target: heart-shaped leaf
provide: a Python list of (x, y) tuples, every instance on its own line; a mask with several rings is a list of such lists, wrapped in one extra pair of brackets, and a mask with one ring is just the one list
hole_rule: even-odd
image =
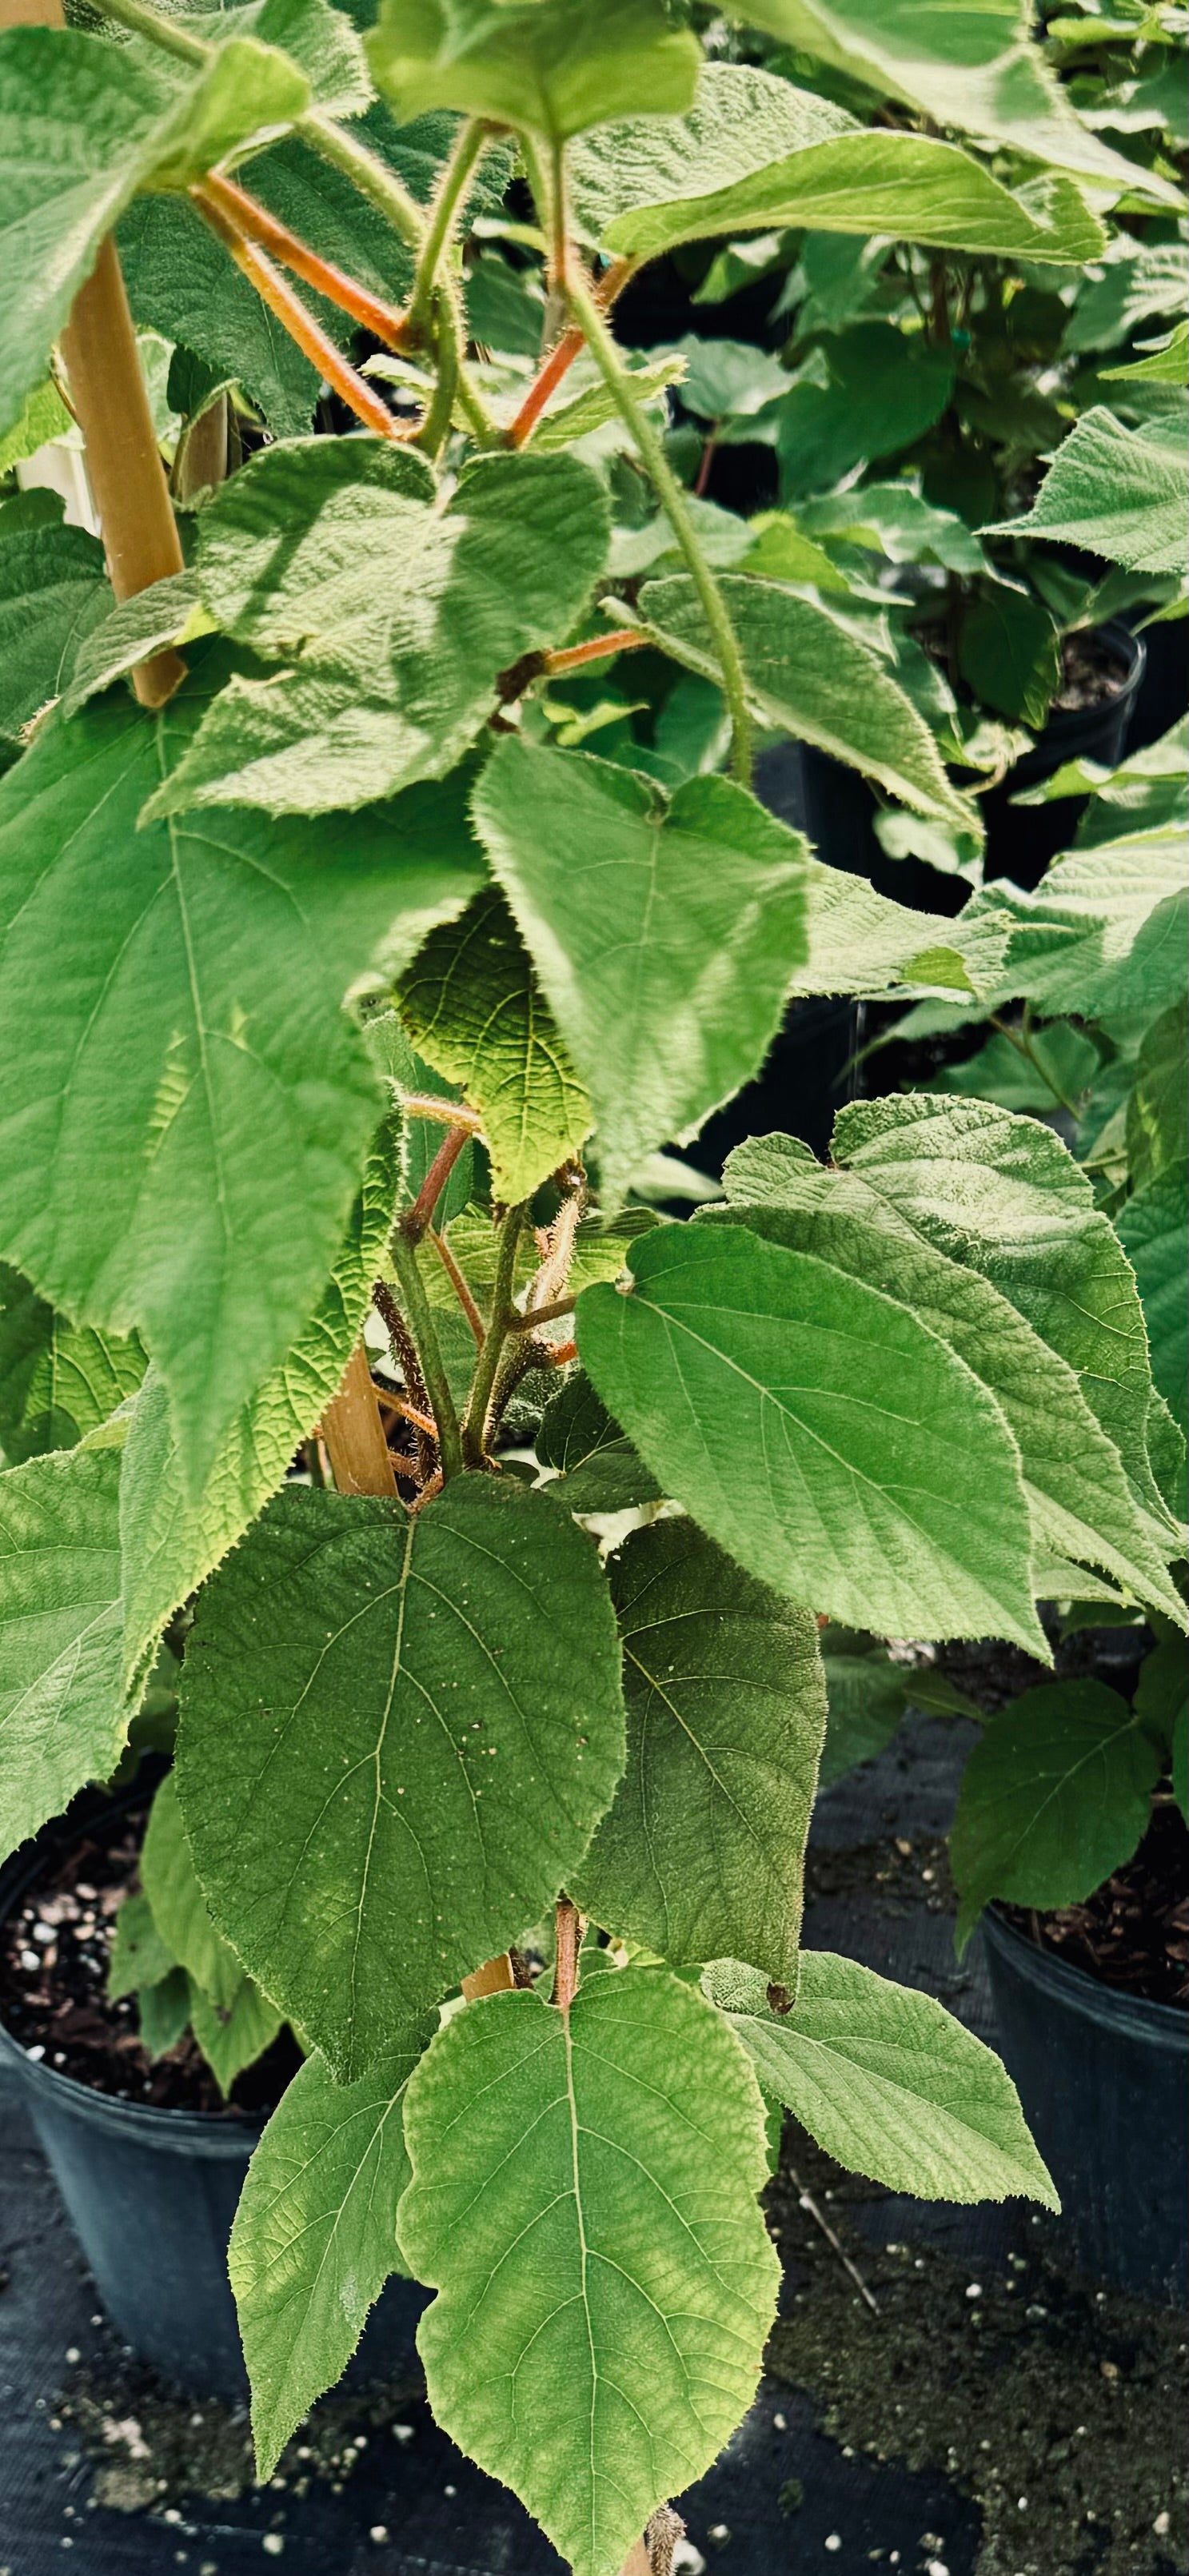
[(670, 23), (661, 0), (494, 0), (385, 0), (367, 50), (375, 79), (404, 122), (432, 108), (445, 108), (546, 135), (555, 143), (647, 100), (652, 113), (680, 112), (692, 97), (701, 54), (696, 38)]

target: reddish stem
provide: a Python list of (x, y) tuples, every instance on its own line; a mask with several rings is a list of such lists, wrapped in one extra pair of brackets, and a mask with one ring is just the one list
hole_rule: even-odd
[(717, 450), (717, 433), (710, 435), (704, 443), (697, 476), (693, 488), (694, 496), (700, 498), (704, 496)]
[[(555, 391), (584, 345), (584, 336), (580, 328), (571, 325), (562, 335), (546, 360), (506, 433), (508, 444), (517, 449), (527, 441)], [(608, 311), (640, 263), (626, 258), (615, 263), (607, 273), (595, 298), (603, 311)]]
[(642, 648), (651, 640), (647, 634), (636, 629), (622, 629), (572, 647), (545, 653), (543, 660), (545, 673), (550, 676), (564, 674), (592, 661), (622, 652)]
[(407, 1115), (459, 1128), (467, 1136), (481, 1133), (482, 1121), (481, 1115), (463, 1103), (440, 1099), (435, 1096), (411, 1092), (400, 1094), (401, 1105)]
[(351, 366), (265, 253), (243, 237), (204, 188), (196, 185), (189, 194), (260, 297), (318, 371), (368, 428), (391, 441), (407, 435), (363, 377)]
[(375, 296), (334, 263), (324, 260), (239, 186), (222, 175), (211, 172), (203, 183), (202, 194), (223, 211), (232, 227), (272, 256), (394, 350), (406, 345), (407, 317), (382, 299)]
[(573, 1313), (576, 1302), (575, 1295), (565, 1295), (545, 1304), (516, 1313), (509, 1319), (508, 1330), (515, 1333), (531, 1331), (543, 1324)]
[(482, 1347), (486, 1337), (486, 1327), (466, 1280), (445, 1238), (430, 1228), (429, 1238), (452, 1284), (478, 1347)]
[(468, 1131), (460, 1126), (452, 1126), (433, 1158), (413, 1204), (400, 1220), (401, 1230), (413, 1244), (419, 1242), (431, 1225), (435, 1208), (455, 1163), (468, 1140)]
[(578, 1357), (578, 1346), (574, 1339), (562, 1344), (547, 1347), (547, 1356), (550, 1364), (557, 1365), (567, 1364)]
[(556, 1909), (556, 1938), (553, 2001), (562, 2011), (568, 2011), (574, 1999), (578, 1984), (578, 1953), (584, 1926), (582, 1916), (570, 1900), (563, 1896), (558, 1901)]

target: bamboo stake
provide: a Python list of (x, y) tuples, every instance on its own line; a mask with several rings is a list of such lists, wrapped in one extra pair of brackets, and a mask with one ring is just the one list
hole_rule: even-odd
[(361, 1339), (352, 1355), (340, 1388), (322, 1416), (321, 1429), (337, 1488), (341, 1493), (378, 1495), (390, 1499), (396, 1495), (395, 1479), (364, 1344)]

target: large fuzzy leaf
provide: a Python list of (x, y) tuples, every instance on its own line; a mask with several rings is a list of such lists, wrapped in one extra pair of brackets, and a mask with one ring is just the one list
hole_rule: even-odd
[(78, 1453), (35, 1459), (0, 1476), (0, 1858), (63, 1810), (82, 1785), (110, 1774), (119, 1756), (127, 1723), (120, 1681), (120, 1581), (117, 1514), (118, 1452)]
[(1178, 1000), (1184, 992), (1187, 915), (1182, 819), (1175, 812), (1160, 831), (1108, 840), (1072, 852), (1052, 865), (1034, 894), (1021, 892), (1003, 880), (988, 886), (972, 899), (961, 924), (967, 936), (1000, 931), (1005, 941), (1004, 956), (983, 987), (990, 1001), (1030, 997), (1047, 1017), (1065, 1011), (1108, 1021), (1113, 1034), (1139, 1036), (1160, 1011)]
[(251, 37), (231, 39), (207, 64), (186, 72), (74, 29), (11, 27), (0, 35), (0, 232), (4, 253), (0, 293), (0, 431), (19, 417), (27, 394), (44, 379), (50, 348), (97, 256), (100, 244), (139, 186), (183, 188), (227, 154), (286, 128), (309, 104), (309, 85), (294, 63)]
[(1117, 1229), (1136, 1276), (1148, 1334), (1153, 1380), (1183, 1432), (1189, 1432), (1189, 1300), (1186, 1293), (1189, 1268), (1189, 1165), (1171, 1166), (1133, 1195), (1118, 1215)]
[(29, 494), (0, 509), (0, 736), (16, 742), (24, 726), (64, 690), (81, 643), (112, 607), (101, 545), (86, 530), (62, 524), (55, 497)]
[(1026, 2128), (1015, 2089), (998, 2058), (930, 1995), (894, 1984), (847, 1957), (806, 1950), (796, 2000), (788, 2013), (773, 2010), (760, 1975), (727, 1961), (707, 1975), (706, 1984), (750, 2054), (764, 2090), (786, 2104), (812, 2136), (843, 2165), (897, 2192), (964, 2203), (1022, 2195), (1057, 2210), (1058, 2196)]
[(403, 2035), (354, 2085), (338, 2085), (320, 2055), (310, 2056), (285, 2092), (252, 2156), (236, 2214), (227, 2258), (252, 2393), (252, 2416), (258, 2475), (268, 2479), (288, 2438), (317, 2398), (337, 2381), (356, 2346), (371, 2306), (389, 2275), (401, 2267), (393, 2214), (411, 2173), (402, 2130), (404, 2089), (434, 2026), (432, 2021)]
[(961, 996), (983, 996), (1001, 983), (1012, 932), (1008, 921), (991, 908), (981, 914), (971, 905), (958, 921), (913, 910), (879, 894), (867, 881), (814, 858), (808, 861), (806, 873), (806, 920), (808, 955), (791, 978), (791, 995), (877, 995), (925, 989)]
[(197, 1864), (216, 1915), (252, 1970), (346, 2079), (365, 2071), (400, 2028), (541, 1913), (579, 1857), (622, 1769), (624, 1737), (616, 1626), (595, 1549), (564, 1513), (502, 1479), (458, 1479), (410, 1521), (397, 1504), (287, 1489), (204, 1592), (184, 1663), (178, 1780)]
[(439, 2290), (418, 2335), (434, 2416), (481, 2467), (516, 2490), (577, 2576), (616, 2576), (652, 2510), (707, 2469), (753, 2398), (779, 2274), (755, 2198), (767, 2176), (762, 2103), (747, 2060), (696, 1992), (661, 1969), (592, 1975), (566, 2015), (533, 1994), (499, 1995), (457, 2014), (436, 2037), (407, 2089), (405, 2121), (414, 2176), (397, 2213), (401, 2245), (413, 2271)]
[(39, 1297), (28, 1281), (6, 1263), (0, 1263), (0, 1447), (11, 1465), (50, 1450), (70, 1449), (105, 1422), (139, 1385), (145, 1370), (145, 1354), (135, 1337), (126, 1340), (73, 1326)]
[(1130, 430), (1105, 409), (1097, 407), (1083, 414), (1057, 451), (1028, 514), (1009, 522), (999, 523), (983, 533), (1027, 534), (1069, 541), (1135, 572), (1184, 572), (1189, 566), (1189, 470), (1186, 465), (1184, 415)]
[(594, 472), (568, 456), (508, 456), (478, 461), (464, 475), (447, 509), (436, 506), (434, 479), (423, 459), (380, 439), (352, 437), (287, 442), (262, 453), (228, 483), (201, 516), (198, 569), (204, 601), (219, 624), (241, 642), (289, 666), (267, 680), (235, 678), (213, 707), (188, 756), (153, 799), (158, 814), (198, 805), (251, 804), (279, 814), (361, 806), (417, 779), (440, 776), (454, 765), (494, 708), (498, 672), (565, 634), (582, 609), (607, 550), (606, 504)]
[(367, 50), (375, 79), (403, 119), (434, 108), (450, 108), (516, 128), (527, 128), (558, 142), (646, 100), (654, 113), (680, 112), (693, 94), (700, 56), (695, 37), (669, 24), (662, 0), (388, 0), (384, 0)]
[(459, 785), (422, 789), (350, 826), (349, 843), (305, 823), (275, 829), (253, 814), (136, 828), (147, 793), (182, 753), (225, 663), (212, 654), (163, 713), (150, 719), (123, 694), (48, 727), (0, 785), (0, 1247), (75, 1321), (122, 1332), (137, 1325), (168, 1382), (187, 1490), (196, 1497), (227, 1427), (307, 1321), (342, 1236), (381, 1103), (363, 1041), (342, 1010), (343, 996), (374, 955), (402, 964), (432, 922), (463, 908), (478, 878)]
[(730, 781), (706, 776), (690, 780), (668, 800), (662, 790), (627, 770), (594, 757), (509, 740), (498, 747), (478, 784), (474, 806), (476, 824), (593, 1105), (604, 1189), (619, 1197), (648, 1153), (674, 1135), (688, 1133), (757, 1069), (781, 1020), (790, 975), (804, 955), (803, 842)]
[(951, 1862), (960, 1894), (958, 1936), (964, 1941), (984, 1905), (995, 1897), (1046, 1909), (1083, 1902), (1132, 1855), (1149, 1821), (1151, 1797), (1163, 1767), (1164, 1750), (1124, 1699), (1101, 1682), (1089, 1677), (1031, 1689), (989, 1720), (965, 1767), (951, 1839)]
[(459, 1088), (482, 1114), (497, 1198), (510, 1205), (522, 1201), (580, 1146), (591, 1125), (590, 1104), (535, 977), (529, 956), (499, 890), (486, 887), (459, 920), (432, 933), (398, 987), (402, 1016), (424, 1058)]
[(825, 1692), (815, 1619), (749, 1576), (692, 1522), (662, 1521), (630, 1535), (610, 1567), (622, 1642), (629, 1751), (625, 1776), (572, 1882), (576, 1900), (600, 1923), (681, 1967), (727, 1956), (746, 1958), (782, 1985), (796, 1987), (804, 1850), (824, 1730)]
[(775, 1247), (740, 1228), (661, 1228), (630, 1251), (633, 1293), (595, 1285), (579, 1298), (576, 1333), (585, 1370), (669, 1493), (750, 1571), (788, 1596), (854, 1624), (899, 1636), (1008, 1635), (1047, 1656), (1032, 1606), (1029, 1524), (1017, 1449), (999, 1407), (960, 1360), (910, 1313), (875, 1289), (806, 1254)]
[[(739, 641), (751, 700), (764, 723), (816, 744), (870, 776), (912, 808), (979, 834), (979, 825), (972, 809), (949, 783), (928, 727), (882, 662), (821, 604), (773, 581), (728, 572), (719, 583)], [(665, 649), (704, 677), (720, 677), (714, 650), (692, 582), (682, 574), (647, 584), (641, 596), (641, 612)]]
[(578, 217), (594, 238), (619, 253), (654, 257), (686, 240), (803, 225), (824, 233), (887, 235), (977, 252), (1065, 262), (1091, 258), (1103, 248), (1104, 233), (1070, 181), (1053, 181), (1031, 197), (1008, 189), (956, 146), (918, 134), (866, 130), (838, 106), (756, 67), (709, 62), (702, 70), (694, 103), (681, 118), (628, 118), (602, 126), (577, 145), (571, 157), (571, 192)]

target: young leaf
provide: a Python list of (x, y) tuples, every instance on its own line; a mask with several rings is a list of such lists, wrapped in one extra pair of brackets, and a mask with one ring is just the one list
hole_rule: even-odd
[(599, 1399), (587, 1378), (579, 1370), (545, 1407), (535, 1448), (540, 1463), (560, 1472), (543, 1490), (567, 1509), (579, 1513), (611, 1513), (660, 1498), (658, 1483)]
[(959, 668), (977, 698), (1012, 722), (1021, 722), (1039, 731), (1061, 683), (1061, 652), (1058, 625), (1042, 603), (1030, 595), (997, 584), (970, 603), (960, 623)]
[[(816, 744), (870, 776), (917, 811), (953, 822), (977, 835), (979, 826), (970, 806), (949, 783), (927, 725), (880, 660), (837, 621), (826, 606), (773, 582), (731, 573), (720, 576), (720, 586), (740, 643), (751, 700), (762, 721)], [(690, 579), (677, 575), (645, 585), (640, 610), (663, 648), (704, 677), (719, 678), (712, 644)]]
[(1162, 1768), (1162, 1750), (1121, 1697), (1096, 1679), (1084, 1678), (1030, 1689), (990, 1719), (965, 1768), (951, 1838), (951, 1863), (960, 1894), (958, 1937), (964, 1943), (984, 1905), (995, 1897), (1044, 1910), (1082, 1902), (1131, 1857), (1148, 1823), (1151, 1797)]
[(996, 2055), (929, 1995), (890, 1982), (850, 1958), (809, 1950), (802, 1954), (800, 1983), (792, 2011), (780, 2014), (768, 2004), (763, 1978), (732, 1960), (710, 1970), (704, 1982), (752, 2057), (760, 2081), (840, 2163), (896, 2192), (963, 2203), (1021, 2195), (1057, 2211), (1059, 2198), (1026, 2128), (1014, 2086)]
[(486, 887), (457, 921), (433, 932), (397, 986), (402, 1016), (420, 1052), (433, 1067), (459, 1086), (472, 1106), (482, 1113), (496, 1196), (509, 1205), (523, 1201), (580, 1146), (591, 1125), (590, 1105), (536, 981), (528, 954), (499, 890)]
[(604, 1193), (617, 1200), (650, 1150), (676, 1135), (687, 1134), (757, 1069), (780, 1022), (790, 975), (804, 954), (803, 841), (763, 810), (747, 791), (722, 778), (694, 777), (667, 800), (661, 788), (610, 762), (509, 739), (499, 745), (479, 780), (473, 806), (476, 824), (593, 1105)]
[(466, 2008), (440, 2030), (409, 2085), (404, 2121), (414, 2176), (397, 2212), (401, 2246), (416, 2275), (439, 2289), (417, 2336), (435, 2418), (488, 2473), (513, 2487), (578, 2576), (615, 2576), (653, 2508), (706, 2470), (753, 2398), (777, 2283), (777, 2264), (755, 2199), (767, 2176), (762, 2100), (745, 2058), (696, 1992), (661, 1969), (591, 1975), (567, 2015), (530, 1993), (501, 1995)]
[(388, 442), (357, 435), (290, 442), (267, 449), (229, 481), (201, 515), (198, 566), (202, 597), (218, 624), (238, 640), (290, 666), (267, 680), (235, 678), (211, 709), (196, 740), (148, 809), (157, 815), (197, 805), (250, 804), (278, 813), (354, 808), (453, 767), (495, 706), (497, 674), (566, 633), (582, 609), (607, 551), (606, 502), (593, 471), (570, 456), (511, 455), (480, 460), (465, 471), (447, 509), (436, 506), (434, 479), (424, 459)]
[(177, 2045), (190, 2023), (192, 1992), (191, 1983), (184, 1969), (176, 1968), (153, 1985), (141, 1987), (136, 1995), (140, 2038), (150, 2058), (160, 2057)]
[(99, 1428), (139, 1386), (145, 1370), (145, 1353), (135, 1338), (126, 1340), (75, 1327), (51, 1308), (18, 1272), (0, 1262), (0, 1444), (10, 1465), (52, 1450), (68, 1449)]
[(111, 1775), (127, 1730), (120, 1678), (121, 1607), (117, 1517), (118, 1452), (76, 1453), (33, 1459), (0, 1475), (0, 1857), (6, 1857), (90, 1781)]
[(662, 0), (384, 0), (367, 49), (373, 76), (403, 121), (439, 107), (548, 136), (554, 144), (637, 105), (645, 97), (653, 114), (679, 113), (692, 98), (701, 51), (693, 35), (668, 23)]
[(187, 1491), (196, 1498), (228, 1426), (307, 1321), (345, 1226), (380, 1103), (364, 1042), (341, 1009), (346, 989), (378, 951), (399, 966), (432, 922), (463, 908), (478, 873), (458, 785), (420, 790), (353, 826), (349, 849), (328, 847), (326, 831), (302, 823), (273, 829), (258, 815), (136, 829), (146, 794), (183, 749), (226, 663), (210, 652), (165, 711), (151, 719), (127, 698), (104, 700), (65, 725), (53, 720), (0, 786), (0, 916), (6, 932), (0, 982), (0, 1248), (77, 1321), (122, 1332), (137, 1324), (168, 1382)]
[(275, 2109), (249, 2165), (232, 2232), (228, 2262), (252, 2393), (252, 2417), (258, 2477), (267, 2480), (293, 2431), (319, 2396), (339, 2379), (362, 2332), (369, 2310), (391, 2272), (402, 2269), (394, 2222), (397, 2204), (411, 2174), (403, 2133), (403, 2098), (408, 2081), (435, 2024), (417, 2025), (384, 2052), (371, 2072), (345, 2087), (334, 2082), (323, 2058), (309, 2057)]
[(110, 606), (108, 592), (104, 591), (105, 616), (90, 627), (80, 647), (73, 654), (70, 682), (63, 692), (63, 715), (69, 717), (91, 697), (131, 670), (135, 664), (168, 643), (175, 643), (194, 631), (196, 609), (201, 622), (197, 583), (189, 571), (166, 577), (115, 606)]
[(579, 1350), (588, 1374), (670, 1494), (750, 1571), (782, 1592), (851, 1623), (900, 1636), (1004, 1635), (1048, 1656), (1032, 1605), (1028, 1516), (1015, 1443), (997, 1405), (966, 1367), (912, 1315), (876, 1290), (812, 1257), (772, 1246), (740, 1228), (665, 1227), (632, 1248), (633, 1294), (596, 1286), (584, 1292), (576, 1309)]
[(372, 2064), (398, 2029), (537, 1917), (578, 1859), (622, 1769), (624, 1739), (615, 1620), (595, 1550), (566, 1514), (503, 1479), (457, 1479), (410, 1521), (397, 1505), (288, 1488), (204, 1593), (185, 1659), (178, 1763), (183, 1803), (204, 1887), (248, 1964), (346, 2080)]
[(30, 516), (24, 497), (0, 509), (0, 736), (17, 742), (24, 726), (61, 692), (71, 673), (80, 645), (112, 605), (99, 542), (82, 528), (64, 525), (56, 514)]
[(1189, 492), (1183, 420), (1153, 420), (1141, 428), (1128, 429), (1106, 409), (1096, 407), (1083, 414), (1057, 451), (1030, 512), (1009, 522), (995, 523), (983, 532), (1065, 539), (1132, 570), (1151, 573), (1185, 571), (1189, 562), (1185, 515)]
[(234, 2003), (244, 1980), (244, 1967), (215, 1924), (197, 1875), (178, 1796), (175, 1772), (169, 1771), (155, 1794), (142, 1848), (140, 1869), (143, 1889), (162, 1940), (212, 2006), (227, 2011)]
[(177, 1967), (176, 1956), (158, 1928), (148, 1897), (140, 1892), (124, 1897), (114, 1919), (106, 1988), (109, 1999), (116, 2000), (143, 1987), (157, 1985)]
[(190, 2020), (195, 2038), (226, 2100), (238, 2075), (269, 2047), (282, 2026), (283, 2016), (248, 1976), (241, 1976), (228, 2003), (218, 2004), (190, 1979)]
[(1126, 1202), (1116, 1219), (1117, 1230), (1135, 1274), (1148, 1334), (1153, 1381), (1183, 1431), (1189, 1431), (1189, 1318), (1186, 1299), (1187, 1239), (1189, 1232), (1189, 1166), (1169, 1167)]
[(236, 1417), (220, 1443), (208, 1478), (196, 1502), (188, 1496), (165, 1383), (154, 1369), (144, 1385), (128, 1431), (120, 1484), (120, 1521), (124, 1595), (124, 1653), (126, 1685), (134, 1689), (170, 1616), (222, 1561), (282, 1482), (293, 1455), (337, 1390), (370, 1308), (372, 1285), (383, 1269), (396, 1193), (397, 1139), (386, 1125), (375, 1142), (352, 1221), (315, 1312), (291, 1349)]
[(823, 1737), (825, 1696), (815, 1619), (746, 1574), (688, 1519), (663, 1521), (631, 1534), (610, 1565), (611, 1584), (623, 1643), (629, 1753), (624, 1778), (571, 1883), (575, 1899), (600, 1923), (681, 1967), (727, 1956), (745, 1958), (780, 1983), (796, 1988), (805, 1844)]
[(905, 334), (886, 322), (861, 321), (813, 346), (778, 409), (771, 414), (780, 458), (781, 498), (787, 503), (820, 491), (863, 460), (893, 456), (920, 440), (946, 409), (953, 393), (955, 360), (952, 350)]

